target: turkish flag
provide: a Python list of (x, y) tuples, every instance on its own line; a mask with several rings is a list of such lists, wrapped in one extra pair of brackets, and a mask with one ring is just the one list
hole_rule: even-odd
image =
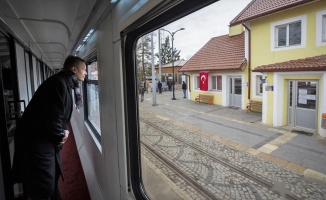
[(200, 72), (200, 90), (207, 91), (208, 89), (208, 72)]

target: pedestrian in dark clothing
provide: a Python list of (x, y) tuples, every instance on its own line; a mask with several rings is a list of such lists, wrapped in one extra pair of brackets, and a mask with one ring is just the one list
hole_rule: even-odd
[(182, 88), (184, 96), (183, 98), (187, 98), (186, 97), (187, 83), (186, 85), (185, 81), (183, 81), (182, 86)]
[(143, 87), (140, 88), (141, 98), (141, 102), (145, 101), (144, 100), (144, 95), (146, 91), (146, 82), (143, 82), (145, 83), (140, 85)]
[(158, 84), (159, 94), (163, 93), (162, 92), (162, 84), (159, 80)]
[(170, 91), (171, 91), (171, 87), (172, 85), (170, 80), (167, 81), (168, 89)]
[[(14, 183), (22, 183), (25, 198), (33, 200), (36, 199), (46, 200), (51, 199), (59, 200), (61, 197), (58, 187), (58, 178), (63, 175), (60, 151), (68, 137), (69, 133), (67, 126), (70, 120), (73, 108), (73, 100), (72, 95), (75, 95), (76, 104), (81, 105), (81, 97), (79, 85), (79, 81), (83, 81), (87, 73), (85, 61), (78, 57), (72, 56), (68, 56), (65, 61), (62, 71), (52, 76), (42, 83), (38, 88), (18, 122), (14, 138), (15, 144), (15, 150), (13, 164)], [(71, 92), (74, 88), (74, 93)]]

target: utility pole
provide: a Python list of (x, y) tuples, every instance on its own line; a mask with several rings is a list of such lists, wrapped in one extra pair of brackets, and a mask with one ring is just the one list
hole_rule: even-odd
[(182, 30), (186, 30), (184, 28), (180, 28), (180, 29), (176, 31), (171, 33), (170, 31), (164, 29), (160, 29), (167, 32), (171, 35), (172, 51), (172, 67), (173, 75), (172, 73), (173, 80), (172, 84), (173, 88), (173, 96), (172, 100), (176, 100), (175, 95), (175, 81), (174, 66), (174, 51), (173, 46), (174, 36), (176, 33), (177, 32)]
[(151, 34), (151, 53), (152, 57), (151, 55), (152, 69), (152, 97), (153, 103), (152, 101), (152, 106), (155, 106), (156, 104), (156, 75), (155, 71), (154, 58), (154, 53), (153, 36), (153, 31)]

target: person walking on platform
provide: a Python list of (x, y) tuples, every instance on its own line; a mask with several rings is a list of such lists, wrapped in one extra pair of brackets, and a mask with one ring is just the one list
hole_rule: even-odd
[(184, 96), (183, 98), (187, 98), (186, 97), (187, 83), (186, 85), (185, 81), (183, 81), (182, 86), (182, 88)]
[(162, 92), (162, 84), (159, 80), (158, 84), (159, 94), (163, 93)]
[(141, 101), (142, 103), (144, 100), (144, 95), (146, 91), (146, 83), (145, 81), (143, 85), (141, 82), (140, 87)]
[(168, 89), (170, 92), (171, 90), (172, 85), (170, 80), (167, 81)]
[(69, 135), (68, 126), (71, 116), (73, 108), (73, 100), (72, 95), (75, 95), (75, 101), (77, 106), (82, 104), (82, 97), (80, 93), (79, 81), (83, 81), (87, 74), (85, 61), (78, 57), (70, 55), (66, 58), (64, 64), (63, 69), (58, 73), (50, 77), (39, 86), (25, 110), (22, 116), (18, 121), (14, 138), (15, 144), (15, 148), (12, 172), (13, 174), (14, 183), (22, 183), (23, 187), (24, 197), (30, 200), (47, 200), (49, 199), (60, 200), (61, 196), (58, 186), (58, 180), (60, 176), (63, 177), (61, 158), (60, 152)]

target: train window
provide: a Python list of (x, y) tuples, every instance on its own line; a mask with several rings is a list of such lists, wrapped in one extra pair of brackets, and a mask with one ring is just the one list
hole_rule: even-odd
[(34, 86), (34, 90), (33, 92), (35, 93), (39, 85), (38, 83), (37, 68), (37, 62), (35, 57), (33, 55), (32, 58), (32, 64), (33, 78), (34, 84), (33, 82)]
[(85, 111), (85, 115), (86, 120), (93, 131), (98, 140), (100, 141), (101, 136), (100, 117), (99, 100), (98, 89), (98, 62), (94, 58), (90, 60), (92, 61), (87, 61), (87, 76), (84, 83), (85, 89), (84, 93), (86, 94)]
[[(253, 175), (258, 169), (263, 174), (273, 174), (272, 170), (267, 165), (277, 168), (279, 172), (290, 173), (298, 179), (299, 175), (295, 175), (287, 169), (241, 151), (217, 136), (216, 132), (219, 131), (226, 135), (238, 131), (231, 122), (236, 116), (232, 116), (224, 121), (221, 116), (212, 114), (205, 105), (194, 108), (194, 100), (198, 94), (204, 92), (199, 90), (201, 84), (199, 74), (200, 69), (190, 70), (189, 74), (181, 77), (192, 90), (191, 101), (187, 101), (182, 91), (180, 82), (180, 59), (188, 60), (215, 36), (221, 38), (233, 36), (233, 30), (229, 28), (229, 24), (252, 0), (221, 0), (169, 24), (165, 24), (174, 14), (169, 13), (168, 17), (151, 21), (129, 35), (135, 41), (129, 42), (127, 36), (125, 48), (133, 47), (133, 53), (126, 49), (126, 66), (134, 65), (134, 72), (126, 70), (126, 80), (133, 80), (133, 84), (126, 82), (127, 89), (135, 91), (133, 98), (128, 99), (127, 104), (129, 136), (132, 172), (140, 175), (141, 188), (145, 191), (148, 199), (275, 199), (293, 195), (290, 191), (286, 196), (272, 187), (279, 187), (277, 180), (266, 180), (270, 178)], [(216, 69), (212, 73), (224, 75), (213, 77), (214, 89), (223, 91), (226, 87), (230, 93), (238, 95), (242, 93), (242, 80), (232, 72), (226, 72)], [(257, 168), (251, 169), (244, 167), (239, 159), (246, 158), (248, 162), (260, 162), (264, 163)], [(246, 29), (242, 27), (237, 36), (241, 37)], [(161, 81), (163, 92), (156, 88)], [(136, 109), (134, 113), (129, 110), (135, 105)], [(290, 182), (292, 177), (283, 179)], [(243, 130), (248, 129), (247, 125), (242, 127)], [(229, 154), (235, 156), (229, 160)], [(270, 182), (264, 186), (263, 181)], [(225, 110), (225, 112), (232, 112), (232, 110)], [(137, 124), (132, 124), (135, 119)], [(138, 143), (133, 146), (133, 141)], [(224, 81), (222, 77), (228, 77)], [(130, 117), (133, 113), (135, 117)], [(137, 165), (132, 165), (134, 161)], [(133, 55), (130, 59), (129, 54)], [(293, 187), (289, 186), (289, 190)]]
[(31, 80), (31, 75), (30, 64), (29, 59), (29, 55), (25, 50), (25, 60), (26, 72), (26, 76), (27, 82), (26, 80), (27, 86), (28, 95), (28, 99), (26, 103), (27, 105), (30, 100), (31, 100), (32, 96)]
[[(16, 43), (15, 45), (16, 53), (17, 65), (17, 69), (19, 89), (19, 96), (20, 100), (24, 100), (27, 105), (29, 101), (28, 92), (28, 84), (27, 80), (26, 71), (24, 51), (23, 47)], [(21, 110), (24, 111), (24, 109)]]

